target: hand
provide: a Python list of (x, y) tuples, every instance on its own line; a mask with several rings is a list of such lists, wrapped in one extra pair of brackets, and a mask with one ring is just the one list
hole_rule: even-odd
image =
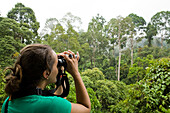
[[(73, 77), (74, 78), (76, 74), (77, 76), (78, 72), (79, 74), (78, 67), (79, 53), (77, 51), (77, 57), (75, 57), (75, 54), (70, 50), (66, 51), (62, 52), (64, 53), (58, 54), (62, 56), (63, 56), (67, 63), (67, 70), (66, 68), (67, 72), (69, 72)], [(69, 58), (68, 56), (70, 53), (73, 57), (74, 58)]]

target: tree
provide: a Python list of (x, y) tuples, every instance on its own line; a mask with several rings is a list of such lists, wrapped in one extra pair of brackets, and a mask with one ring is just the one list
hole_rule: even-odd
[[(43, 39), (43, 43), (46, 44), (50, 45), (56, 52), (62, 52), (66, 50), (67, 48), (67, 46), (65, 42), (65, 39), (67, 39), (67, 33), (66, 35), (65, 30), (62, 25), (58, 22), (54, 27), (55, 28), (47, 28), (49, 27), (45, 28), (50, 30), (50, 32), (49, 32), (42, 37)], [(49, 22), (52, 23), (49, 21), (47, 22), (46, 21), (46, 25)]]
[(79, 68), (82, 72), (83, 71), (88, 68), (92, 68), (91, 63), (91, 57), (90, 52), (91, 54), (91, 49), (89, 45), (89, 44), (86, 39), (88, 39), (89, 34), (86, 32), (81, 32), (80, 35), (79, 39), (78, 37), (78, 41), (80, 45), (79, 49), (80, 47), (81, 49), (79, 51), (81, 59), (81, 62), (79, 62)]
[(111, 38), (113, 38), (118, 46), (119, 50), (119, 58), (118, 73), (118, 82), (120, 79), (120, 70), (121, 54), (121, 48), (122, 50), (123, 46), (126, 46), (127, 35), (132, 31), (131, 26), (131, 18), (128, 17), (124, 18), (120, 16), (116, 17), (118, 18), (114, 18), (109, 21), (108, 25), (109, 31)]
[(81, 23), (81, 18), (78, 17), (73, 15), (69, 12), (70, 13), (68, 13), (65, 15), (64, 16), (60, 21), (61, 24), (65, 30), (65, 36), (63, 40), (66, 45), (66, 50), (70, 49), (73, 50), (77, 50), (77, 51), (79, 50), (79, 46), (80, 46), (78, 41), (79, 33), (78, 35), (79, 26), (80, 26), (82, 22)]
[(15, 6), (15, 8), (12, 8), (12, 10), (8, 12), (7, 17), (15, 20), (20, 24), (21, 29), (28, 30), (32, 32), (32, 36), (30, 37), (26, 37), (22, 35), (20, 36), (21, 40), (22, 43), (31, 44), (29, 43), (40, 41), (38, 36), (39, 22), (37, 22), (36, 17), (34, 12), (31, 8), (27, 7), (26, 7), (21, 3), (17, 3)]
[(0, 30), (0, 37), (11, 36), (15, 39), (18, 40), (18, 38), (22, 33), (22, 32), (19, 25), (15, 20), (7, 18), (2, 18), (2, 20), (0, 22), (0, 29), (4, 29), (2, 30)]
[(97, 68), (92, 68), (94, 69), (88, 69), (81, 73), (82, 77), (85, 76), (89, 77), (89, 78), (93, 83), (93, 87), (90, 88), (93, 88), (94, 91), (98, 90), (97, 89), (96, 84), (96, 80), (104, 80), (105, 78), (105, 77), (101, 71)]
[(132, 18), (132, 23), (130, 24), (131, 28), (130, 26), (131, 30), (130, 34), (129, 32), (130, 37), (129, 35), (130, 42), (131, 54), (131, 66), (133, 66), (133, 55), (134, 45), (134, 41), (138, 41), (137, 42), (141, 40), (142, 39), (144, 35), (143, 28), (146, 23), (146, 21), (142, 18), (144, 17), (140, 17), (135, 14), (132, 13), (127, 16), (131, 18)]
[(96, 67), (96, 54), (101, 55), (107, 54), (104, 52), (108, 52), (106, 50), (108, 43), (108, 41), (104, 34), (104, 31), (105, 27), (104, 29), (105, 25), (104, 27), (106, 21), (105, 20), (102, 15), (101, 17), (98, 13), (97, 16), (92, 18), (91, 22), (89, 22), (88, 28), (88, 32), (90, 36), (89, 35), (88, 39), (89, 37), (88, 42), (90, 46), (91, 49), (92, 47), (91, 61), (91, 65), (94, 65), (91, 67)]
[(118, 101), (118, 97), (119, 99), (118, 95), (117, 86), (112, 82), (108, 80), (97, 80), (96, 83), (97, 90), (96, 91), (97, 97), (102, 105), (102, 109), (109, 109), (109, 106), (112, 105), (116, 104)]
[(2, 68), (6, 68), (4, 67), (9, 66), (13, 64), (14, 60), (15, 60), (13, 55), (21, 49), (22, 46), (23, 48), (23, 44), (21, 44), (18, 38), (20, 35), (28, 33), (26, 32), (21, 29), (20, 29), (19, 25), (15, 20), (7, 18), (3, 18), (0, 22), (0, 29), (3, 29), (1, 30), (0, 31), (0, 54), (1, 52), (0, 57), (0, 64)]
[(1, 44), (0, 49), (0, 54), (1, 52), (0, 57), (0, 65), (2, 69), (3, 67), (3, 69), (8, 66), (10, 66), (14, 63), (15, 59), (15, 56), (16, 58), (19, 54), (18, 52), (21, 47), (22, 47), (24, 46), (15, 40), (14, 39), (14, 38), (10, 36), (6, 36), (4, 37), (0, 37), (0, 46)]
[(46, 21), (46, 25), (41, 34), (42, 34), (43, 43), (50, 45), (56, 52), (62, 52), (70, 49), (71, 50), (74, 52), (81, 51), (80, 45), (78, 41), (79, 35), (79, 34), (76, 30), (78, 29), (78, 25), (74, 25), (78, 23), (81, 24), (81, 19), (79, 17), (75, 16), (70, 13), (68, 13), (59, 21), (55, 18), (51, 18)]
[(64, 16), (60, 21), (62, 24), (63, 27), (64, 25), (64, 29), (67, 31), (71, 26), (76, 32), (79, 32), (80, 28), (80, 26), (82, 23), (81, 18), (72, 14), (69, 12), (65, 15)]
[(163, 40), (168, 40), (166, 41), (170, 42), (169, 39), (170, 41), (170, 11), (162, 11), (157, 13), (151, 18), (151, 22), (155, 28), (156, 28), (158, 32), (161, 36), (160, 35), (161, 39), (161, 48), (163, 48)]
[(154, 37), (157, 33), (157, 31), (155, 27), (150, 23), (149, 22), (145, 30), (146, 36), (145, 38), (149, 39), (148, 40), (148, 47), (151, 47), (151, 42), (153, 39), (153, 35)]
[[(53, 32), (54, 32), (54, 30), (57, 24), (59, 24), (59, 21), (55, 18), (50, 18), (46, 20), (45, 26), (42, 30), (40, 34), (41, 37), (44, 37), (44, 35), (49, 34)], [(44, 39), (43, 38), (43, 40), (44, 40)]]
[(104, 79), (106, 80), (97, 80), (96, 82), (97, 86), (96, 84), (97, 88), (96, 93), (97, 97), (102, 105), (102, 110), (106, 112), (110, 112), (111, 106), (115, 105), (120, 101), (126, 99), (127, 95), (126, 86), (123, 82), (118, 81), (114, 81), (108, 80)]

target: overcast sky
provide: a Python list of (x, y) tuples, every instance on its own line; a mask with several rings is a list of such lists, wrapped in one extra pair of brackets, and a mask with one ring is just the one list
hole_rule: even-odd
[(70, 12), (74, 15), (80, 17), (83, 23), (81, 27), (83, 29), (86, 31), (89, 23), (93, 16), (96, 16), (98, 13), (105, 18), (107, 22), (112, 18), (115, 18), (120, 15), (124, 17), (125, 17), (131, 13), (135, 13), (139, 16), (141, 16), (147, 21), (145, 22), (149, 22), (151, 17), (158, 12), (163, 11), (170, 11), (170, 0), (0, 0), (0, 12), (1, 16), (6, 17), (7, 13), (13, 8), (14, 8), (15, 4), (19, 2), (23, 3), (26, 7), (30, 7), (35, 13), (36, 18), (37, 16), (37, 21), (40, 22), (40, 28), (39, 33), (43, 27), (44, 27), (46, 19), (49, 18), (57, 18), (59, 21), (66, 13)]

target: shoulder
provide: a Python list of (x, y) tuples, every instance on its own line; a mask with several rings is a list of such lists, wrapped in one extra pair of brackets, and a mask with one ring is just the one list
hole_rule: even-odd
[[(71, 104), (68, 100), (55, 96), (46, 96), (34, 95), (30, 95), (25, 97), (15, 99), (11, 101), (10, 100), (9, 106), (10, 110), (17, 111), (18, 111), (18, 110), (26, 113), (26, 111), (27, 113), (29, 108), (29, 111), (37, 113), (70, 113), (71, 111)], [(1, 112), (4, 113), (5, 107), (6, 100), (3, 105), (2, 110)], [(6, 101), (8, 99), (7, 97)], [(24, 107), (21, 107), (22, 106)]]
[(49, 110), (53, 110), (48, 112), (56, 111), (64, 113), (70, 113), (71, 111), (71, 103), (67, 100), (63, 98), (55, 96), (35, 96), (33, 97), (38, 99), (37, 101), (39, 105), (39, 106), (47, 108), (48, 106)]

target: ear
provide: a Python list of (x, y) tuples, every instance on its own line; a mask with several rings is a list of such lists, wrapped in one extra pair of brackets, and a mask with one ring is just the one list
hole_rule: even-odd
[(49, 71), (45, 70), (43, 73), (43, 77), (46, 79), (48, 79), (49, 75)]

